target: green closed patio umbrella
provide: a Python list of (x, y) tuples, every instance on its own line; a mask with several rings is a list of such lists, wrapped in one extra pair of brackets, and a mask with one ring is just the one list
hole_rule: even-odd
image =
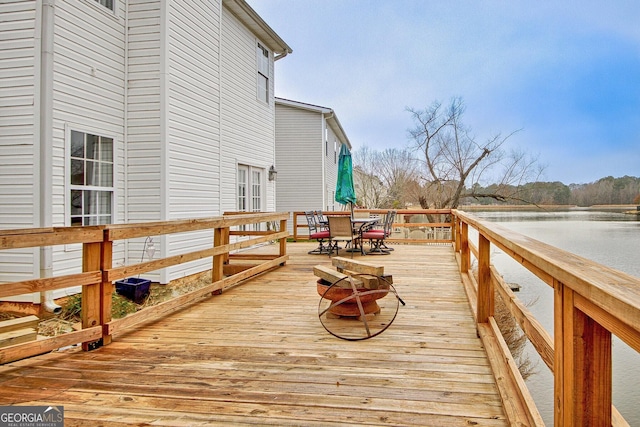
[(351, 154), (346, 145), (342, 144), (339, 156), (338, 165), (337, 182), (336, 186), (335, 201), (344, 205), (350, 204), (352, 213), (353, 213), (353, 205), (356, 201), (356, 196), (353, 181), (353, 170)]

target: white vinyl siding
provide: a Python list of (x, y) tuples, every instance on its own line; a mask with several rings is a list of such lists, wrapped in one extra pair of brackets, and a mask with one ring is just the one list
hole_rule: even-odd
[[(37, 19), (37, 1), (19, 1), (15, 2), (0, 2), (0, 53), (0, 135), (0, 142), (2, 157), (0, 167), (0, 228), (9, 229), (35, 227), (39, 226), (38, 208), (39, 188), (38, 179), (39, 149), (34, 137), (37, 133), (39, 124), (37, 114), (39, 83), (36, 69), (39, 65), (39, 54), (40, 46), (34, 36), (40, 23)], [(32, 248), (0, 252), (0, 282), (34, 279), (39, 272), (39, 261), (38, 252)], [(32, 301), (28, 296), (25, 301)]]
[(36, 109), (40, 102), (37, 98), (38, 85), (36, 68), (39, 64), (39, 45), (34, 37), (36, 27), (41, 24), (36, 19), (36, 1), (0, 3), (0, 49), (3, 53), (0, 57), (0, 145), (2, 149), (2, 160), (0, 164), (0, 227), (6, 229), (39, 226), (36, 216), (39, 178), (35, 167), (38, 157), (38, 145), (35, 144), (34, 135), (38, 130), (38, 119)]
[(168, 141), (169, 195), (169, 219), (212, 216), (219, 214), (219, 175), (217, 170), (219, 155), (219, 102), (218, 37), (219, 17), (208, 1), (172, 2), (169, 11), (170, 28), (168, 42), (168, 104), (166, 128)]
[[(167, 17), (162, 20), (168, 23), (166, 38), (166, 80), (163, 88), (166, 92), (163, 98), (166, 102), (166, 117), (162, 123), (165, 127), (163, 132), (166, 136), (166, 165), (167, 193), (163, 210), (166, 214), (164, 220), (216, 216), (220, 214), (220, 176), (219, 172), (220, 142), (219, 46), (220, 10), (206, 0), (185, 2), (168, 2), (166, 9)], [(201, 232), (167, 236), (166, 243), (171, 255), (208, 247), (211, 243), (211, 232)], [(204, 259), (168, 269), (166, 280), (171, 280), (211, 268), (211, 259)]]
[(127, 203), (125, 221), (129, 222), (158, 221), (162, 219), (161, 211), (162, 177), (163, 172), (161, 130), (161, 24), (161, 7), (160, 0), (154, 1), (129, 1), (129, 8), (127, 111), (127, 134), (126, 149), (127, 199), (132, 202)]
[[(236, 208), (236, 167), (242, 163), (260, 171), (261, 186), (249, 189), (260, 196), (248, 201), (250, 207), (273, 211), (275, 182), (266, 180), (266, 171), (274, 163), (273, 52), (269, 51), (259, 69), (268, 76), (265, 102), (258, 99), (256, 45), (275, 47), (264, 22), (247, 12), (240, 22), (228, 9), (245, 7), (242, 1), (229, 0), (215, 1), (113, 0), (113, 4), (99, 0), (58, 0), (45, 8), (40, 0), (0, 2), (0, 113), (0, 143), (9, 148), (0, 162), (0, 228), (68, 225), (70, 213), (70, 135), (72, 130), (113, 138), (113, 185), (106, 191), (113, 191), (111, 223), (129, 223), (215, 216)], [(185, 236), (162, 237), (155, 240), (158, 256), (169, 256), (211, 245), (210, 233), (195, 233)], [(52, 249), (53, 275), (77, 272), (82, 245), (66, 245)], [(143, 240), (114, 244), (114, 266), (119, 266), (140, 260)], [(210, 259), (150, 274), (164, 282), (210, 268)], [(27, 278), (40, 274), (39, 253), (23, 254), (25, 263), (0, 259), (0, 267), (13, 264)], [(46, 143), (40, 147), (41, 123), (45, 123)], [(267, 38), (264, 44), (248, 27)], [(52, 106), (45, 111), (40, 105), (46, 101)], [(51, 35), (43, 31), (50, 21)]]
[[(70, 155), (67, 136), (72, 128), (97, 135), (107, 135), (115, 141), (123, 141), (124, 131), (125, 26), (124, 19), (118, 19), (115, 14), (105, 12), (93, 2), (56, 2), (55, 13), (53, 68), (53, 136), (51, 149), (53, 192), (52, 197), (53, 225), (70, 225), (69, 214), (71, 209), (66, 169)], [(124, 149), (122, 143), (115, 143), (113, 152), (114, 172), (113, 191), (114, 195), (112, 223), (120, 222), (124, 215), (124, 176), (119, 172), (124, 160)], [(63, 248), (56, 247), (53, 252), (54, 274), (66, 274), (77, 271), (79, 265), (77, 261), (81, 256), (81, 245), (68, 245)], [(122, 265), (124, 257), (123, 244), (115, 244), (114, 249), (114, 265)]]
[[(269, 100), (266, 104), (256, 97), (256, 46), (260, 41), (223, 6), (222, 24), (223, 38), (221, 54), (221, 120), (223, 124), (221, 128), (221, 187), (227, 189), (236, 189), (237, 164), (243, 164), (266, 170), (275, 163), (274, 150), (274, 128), (275, 114), (273, 104), (273, 78), (269, 83)], [(237, 196), (235, 191), (225, 191), (221, 193), (222, 211), (232, 211), (237, 209)], [(263, 210), (270, 211), (275, 210), (274, 190), (265, 189)], [(269, 72), (273, 76), (273, 61), (270, 53)], [(275, 182), (269, 181), (264, 185), (273, 188)]]

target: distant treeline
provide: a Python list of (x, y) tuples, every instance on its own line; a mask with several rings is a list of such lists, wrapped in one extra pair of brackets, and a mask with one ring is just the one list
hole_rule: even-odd
[[(586, 206), (616, 204), (640, 204), (640, 178), (628, 176), (617, 178), (610, 176), (588, 184), (573, 184), (567, 185), (560, 182), (538, 182), (526, 184), (517, 189), (513, 188), (519, 201), (514, 203), (548, 205), (549, 204)], [(494, 199), (481, 199), (475, 202), (482, 204), (496, 204)], [(496, 186), (488, 186), (487, 190), (494, 191)], [(514, 204), (513, 200), (509, 200), (508, 204)]]

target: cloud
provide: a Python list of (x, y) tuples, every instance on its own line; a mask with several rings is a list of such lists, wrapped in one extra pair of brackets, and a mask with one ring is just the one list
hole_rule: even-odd
[(640, 47), (640, 2), (621, 0), (605, 4), (593, 0), (561, 2), (538, 2), (535, 6), (523, 1), (444, 2), (416, 0), (328, 0), (321, 2), (306, 0), (249, 0), (250, 5), (293, 47), (294, 53), (276, 64), (276, 95), (334, 108), (355, 148), (364, 145), (378, 149), (406, 144), (410, 118), (405, 107), (425, 108), (437, 99), (445, 103), (454, 96), (462, 96), (467, 106), (466, 121), (480, 137), (522, 129), (510, 142), (540, 155), (541, 161), (553, 165), (559, 162), (563, 167), (549, 167), (549, 179), (563, 181), (580, 178), (589, 181), (638, 168), (633, 150), (640, 151)]

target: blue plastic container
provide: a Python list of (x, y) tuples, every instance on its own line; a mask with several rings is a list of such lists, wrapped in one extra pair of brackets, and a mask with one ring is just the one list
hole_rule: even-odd
[(138, 304), (142, 304), (149, 294), (151, 281), (147, 279), (133, 277), (122, 280), (116, 282), (116, 292)]

